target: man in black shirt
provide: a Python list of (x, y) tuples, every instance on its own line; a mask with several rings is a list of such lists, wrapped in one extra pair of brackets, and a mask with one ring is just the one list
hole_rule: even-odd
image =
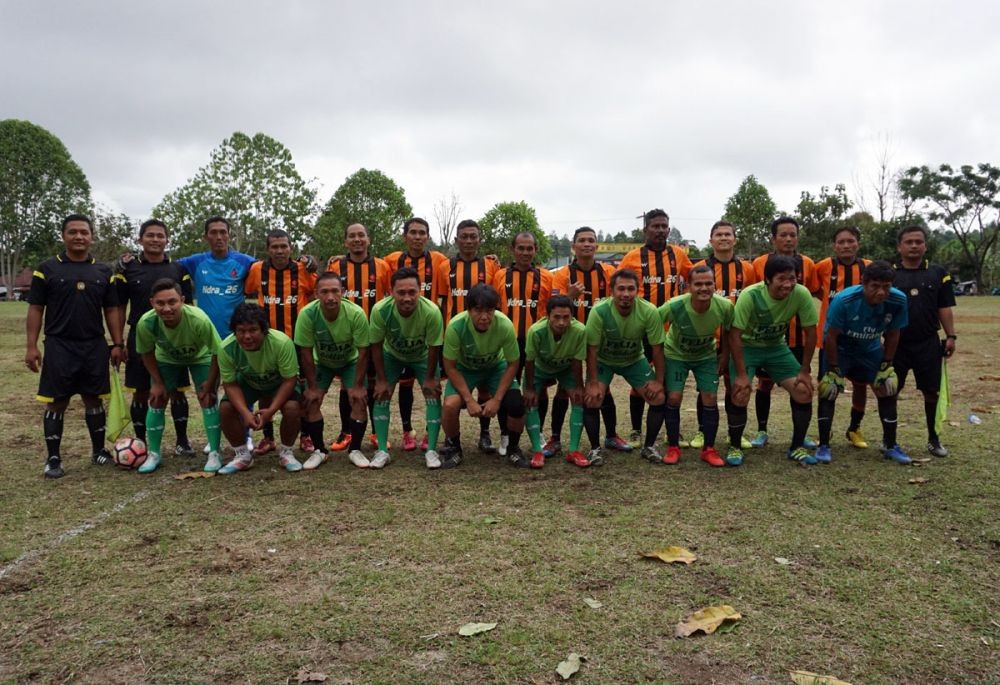
[[(942, 359), (953, 356), (957, 339), (952, 308), (956, 305), (951, 275), (943, 268), (926, 260), (928, 230), (920, 226), (907, 226), (900, 230), (897, 237), (897, 247), (900, 257), (895, 265), (896, 273), (893, 285), (908, 296), (909, 325), (902, 330), (894, 364), (901, 389), (910, 370), (913, 371), (917, 387), (923, 395), (928, 438), (927, 450), (934, 456), (945, 457), (949, 453), (942, 445), (935, 428)], [(938, 332), (943, 327), (946, 337), (942, 345)]]
[[(47, 454), (44, 476), (56, 479), (64, 475), (60, 453), (64, 412), (72, 395), (80, 394), (85, 406), (85, 417), (92, 444), (92, 461), (96, 464), (110, 463), (111, 455), (104, 446), (106, 417), (101, 398), (110, 394), (109, 360), (117, 366), (124, 360), (124, 348), (117, 294), (110, 265), (96, 263), (89, 253), (93, 238), (92, 221), (86, 216), (72, 213), (62, 223), (62, 236), (66, 251), (43, 262), (35, 270), (28, 298), (26, 364), (31, 371), (41, 373), (37, 399), (46, 403), (43, 425)], [(44, 317), (45, 357), (44, 364), (38, 346), (39, 335)], [(104, 320), (113, 340), (110, 352), (105, 337)]]
[[(125, 385), (133, 394), (130, 411), (135, 436), (145, 442), (146, 436), (145, 420), (149, 402), (150, 376), (143, 363), (142, 356), (136, 352), (135, 327), (141, 316), (151, 309), (150, 301), (152, 284), (162, 278), (168, 278), (180, 284), (185, 301), (188, 305), (194, 301), (191, 277), (180, 265), (170, 260), (166, 253), (169, 237), (165, 224), (157, 219), (149, 219), (139, 228), (138, 243), (142, 250), (138, 258), (116, 264), (115, 277), (122, 320), (125, 321), (126, 306), (128, 310), (127, 322), (129, 329), (126, 345)], [(170, 404), (177, 442), (175, 453), (179, 456), (194, 456), (187, 435), (189, 407), (183, 389), (172, 392)]]

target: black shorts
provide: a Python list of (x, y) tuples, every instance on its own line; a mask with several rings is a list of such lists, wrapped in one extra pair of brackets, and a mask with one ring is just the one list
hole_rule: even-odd
[(923, 392), (937, 393), (940, 389), (941, 377), (941, 367), (943, 356), (941, 340), (936, 336), (932, 336), (923, 341), (905, 344), (899, 343), (893, 363), (898, 379), (898, 386), (901, 391), (908, 374), (912, 369), (916, 382), (917, 388)]
[[(151, 379), (140, 354), (136, 350), (136, 337), (135, 328), (130, 328), (127, 343), (128, 358), (125, 364), (125, 389), (132, 391), (148, 391), (151, 386)], [(191, 385), (189, 374), (185, 368), (179, 387), (182, 391)]]
[(110, 352), (107, 342), (103, 337), (86, 340), (73, 340), (55, 337), (47, 337), (44, 342), (43, 360), (40, 377), (37, 399), (46, 402), (69, 397), (76, 394), (105, 397), (110, 394), (110, 375), (109, 366)]

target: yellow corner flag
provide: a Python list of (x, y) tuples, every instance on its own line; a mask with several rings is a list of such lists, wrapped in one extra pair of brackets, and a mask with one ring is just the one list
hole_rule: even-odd
[(110, 385), (111, 389), (106, 424), (106, 438), (113, 442), (117, 440), (127, 426), (131, 423), (129, 409), (123, 392), (119, 374), (114, 368), (110, 368)]
[(940, 435), (944, 424), (947, 419), (948, 411), (950, 404), (950, 391), (947, 362), (946, 359), (942, 359), (941, 381), (939, 391), (935, 420), (935, 432)]

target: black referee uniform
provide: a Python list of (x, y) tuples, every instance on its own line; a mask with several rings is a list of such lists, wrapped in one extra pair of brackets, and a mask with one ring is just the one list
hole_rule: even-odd
[(907, 295), (909, 323), (901, 332), (894, 363), (901, 390), (908, 374), (912, 369), (918, 390), (936, 395), (940, 387), (943, 352), (942, 345), (938, 332), (941, 328), (938, 309), (954, 307), (956, 303), (951, 275), (941, 266), (924, 261), (919, 268), (913, 269), (904, 268), (901, 263), (894, 264), (896, 273), (893, 285)]

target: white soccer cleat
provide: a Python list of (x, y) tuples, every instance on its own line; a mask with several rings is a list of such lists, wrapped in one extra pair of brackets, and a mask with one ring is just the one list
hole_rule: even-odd
[(372, 459), (368, 464), (369, 468), (380, 469), (388, 465), (390, 461), (390, 457), (389, 453), (383, 450), (378, 450), (375, 454)]
[(433, 450), (428, 450), (425, 455), (425, 462), (428, 469), (437, 469), (441, 467), (441, 459), (438, 453)]
[(209, 455), (203, 470), (206, 472), (215, 473), (222, 467), (222, 461), (221, 454), (217, 451), (211, 451)]
[(302, 470), (303, 468), (302, 464), (296, 458), (291, 448), (284, 447), (280, 450), (278, 460), (280, 465), (288, 472), (297, 472)]
[(359, 468), (368, 468), (370, 464), (369, 460), (365, 456), (360, 450), (354, 450), (349, 453), (348, 458), (352, 464)]
[(317, 449), (307, 458), (303, 465), (303, 470), (314, 470), (327, 461), (329, 457), (327, 453)]

